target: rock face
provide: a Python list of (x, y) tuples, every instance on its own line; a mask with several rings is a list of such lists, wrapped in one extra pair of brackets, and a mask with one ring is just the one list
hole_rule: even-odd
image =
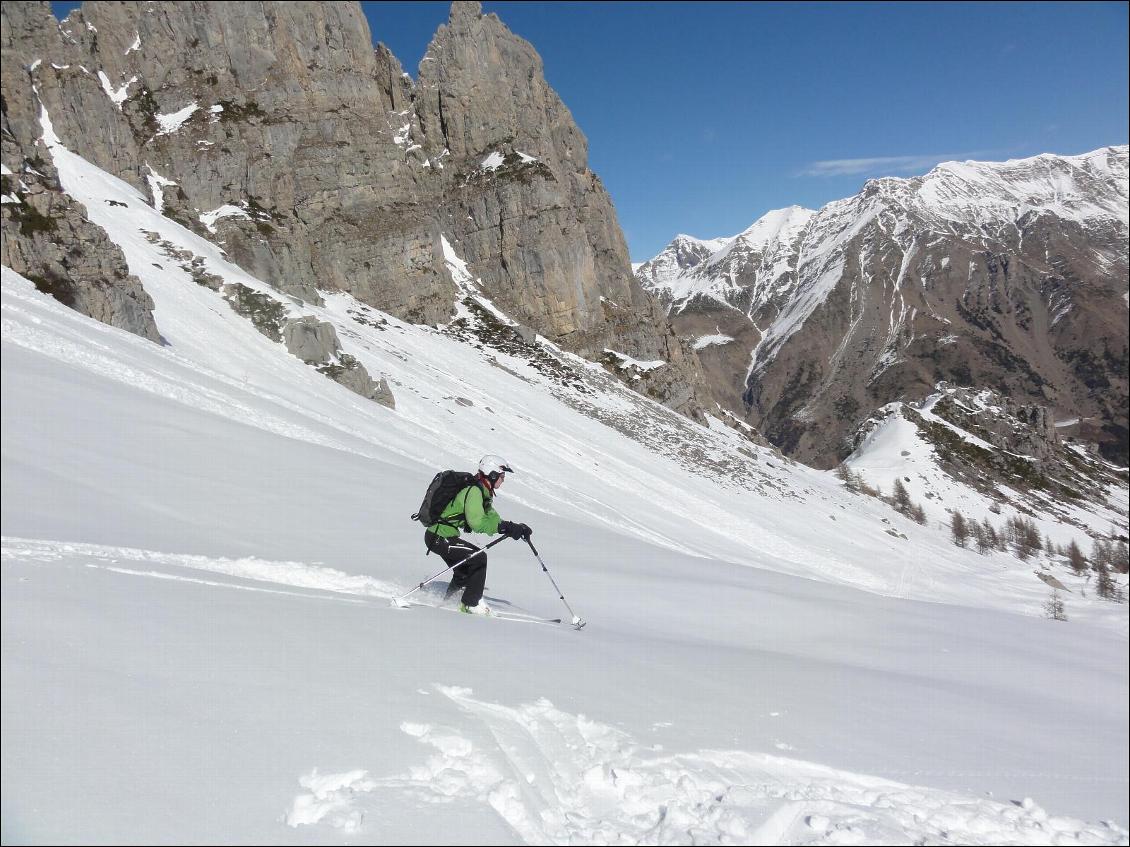
[[(30, 105), (39, 96), (63, 144), (147, 193), (167, 215), (217, 239), (235, 262), (290, 296), (317, 303), (320, 291), (340, 290), (403, 319), (429, 323), (448, 321), (459, 293), (444, 265), (440, 239), (445, 237), (482, 282), (483, 292), (517, 320), (574, 352), (594, 358), (609, 346), (640, 359), (667, 362), (648, 387), (654, 397), (689, 414), (699, 414), (706, 395), (695, 353), (680, 343), (662, 311), (631, 275), (628, 254), (609, 197), (587, 164), (587, 144), (567, 109), (545, 81), (536, 50), (475, 3), (456, 2), (431, 43), (415, 84), (383, 45), (374, 50), (365, 17), (357, 3), (125, 3), (85, 5), (57, 27), (45, 3), (5, 3), (5, 44), (21, 44), (21, 64), (34, 69), (3, 78), (5, 99), (11, 88)], [(38, 136), (38, 112), (29, 107), (11, 130), (27, 150)]]
[(3, 176), (4, 181), (12, 180), (13, 190), (4, 189), (5, 195), (16, 200), (2, 205), (5, 236), (0, 252), (0, 262), (34, 282), (37, 288), (82, 313), (108, 324), (160, 343), (162, 339), (152, 318), (153, 302), (136, 277), (130, 274), (123, 255), (100, 228), (89, 222), (84, 208), (61, 191), (49, 176), (42, 178), (26, 172), (21, 176)]
[(701, 360), (717, 397), (793, 456), (819, 466), (832, 466), (851, 451), (851, 434), (876, 408), (898, 399), (924, 399), (939, 381), (993, 388), (1017, 402), (1049, 406), (1055, 419), (1082, 417), (1090, 421), (1088, 432), (1111, 461), (1127, 465), (1128, 345), (1128, 148), (1122, 145), (1071, 158), (1047, 155), (1001, 163), (944, 163), (922, 178), (869, 180), (860, 194), (813, 212), (795, 207), (770, 213), (736, 238), (704, 242), (680, 237), (659, 256), (636, 269), (638, 278), (665, 300), (680, 335), (697, 340)]
[(0, 157), (3, 161), (0, 215), (3, 237), (0, 247), (0, 262), (33, 281), (38, 288), (84, 314), (157, 342), (162, 342), (152, 316), (153, 303), (138, 279), (130, 274), (123, 253), (87, 218), (86, 209), (62, 192), (53, 164), (35, 144), (39, 131), (38, 103), (30, 84), (35, 74), (27, 69), (52, 43), (50, 30), (56, 25), (46, 4), (5, 4), (0, 13), (0, 62), (3, 78), (3, 108), (0, 114)]
[(1062, 446), (1052, 414), (1046, 406), (1035, 404), (1020, 404), (992, 392), (978, 392), (962, 387), (949, 388), (943, 384), (946, 396), (932, 407), (935, 413), (965, 430), (975, 434), (994, 446), (1012, 453), (1030, 457), (1040, 462), (1046, 461), (1057, 454)]

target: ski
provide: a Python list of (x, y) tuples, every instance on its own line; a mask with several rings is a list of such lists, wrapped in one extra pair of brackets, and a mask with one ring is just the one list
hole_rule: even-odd
[(544, 618), (513, 613), (492, 611), (490, 615), (480, 617), (492, 617), (505, 620), (552, 625), (560, 625), (563, 619), (557, 618)]
[[(550, 618), (511, 612), (492, 610), (490, 615), (468, 615), (468, 617), (494, 618), (511, 621), (556, 626), (562, 623), (562, 618)], [(401, 608), (423, 607), (464, 614), (460, 612), (457, 606), (447, 606), (403, 600), (398, 603), (394, 602), (394, 606)]]

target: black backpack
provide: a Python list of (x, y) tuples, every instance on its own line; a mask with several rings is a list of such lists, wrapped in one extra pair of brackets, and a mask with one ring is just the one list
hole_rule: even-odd
[[(434, 477), (427, 490), (419, 511), (410, 517), (417, 521), (428, 527), (438, 523), (444, 510), (459, 492), (476, 482), (476, 476), (471, 473), (449, 470), (439, 473)], [(442, 522), (458, 529), (463, 524), (463, 515), (456, 515)]]

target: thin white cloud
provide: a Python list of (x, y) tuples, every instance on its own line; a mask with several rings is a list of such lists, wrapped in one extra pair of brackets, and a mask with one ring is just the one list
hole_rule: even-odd
[(958, 154), (921, 155), (827, 160), (812, 162), (798, 172), (798, 176), (821, 177), (829, 177), (868, 174), (872, 175), (911, 174), (924, 173), (940, 162), (966, 159), (975, 154)]

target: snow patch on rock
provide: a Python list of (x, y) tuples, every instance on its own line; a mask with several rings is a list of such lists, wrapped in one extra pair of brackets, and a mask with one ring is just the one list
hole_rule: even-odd
[(157, 122), (160, 128), (158, 135), (164, 135), (174, 133), (200, 108), (198, 103), (194, 102), (173, 113), (163, 114), (159, 114), (155, 116)]
[(137, 81), (138, 77), (132, 76), (128, 81), (116, 88), (113, 87), (109, 79), (103, 71), (99, 70), (97, 75), (106, 94), (121, 112), (123, 102), (128, 98), (128, 89), (133, 83)]
[(200, 221), (210, 233), (215, 234), (217, 231), (215, 225), (218, 220), (228, 217), (236, 217), (250, 220), (251, 218), (247, 211), (239, 206), (230, 204), (225, 204), (215, 209), (204, 213), (199, 216)]
[(159, 212), (163, 211), (164, 205), (163, 188), (178, 185), (175, 181), (166, 178), (160, 174), (147, 163), (148, 174), (146, 175), (146, 179), (150, 187), (152, 199), (152, 207)]

